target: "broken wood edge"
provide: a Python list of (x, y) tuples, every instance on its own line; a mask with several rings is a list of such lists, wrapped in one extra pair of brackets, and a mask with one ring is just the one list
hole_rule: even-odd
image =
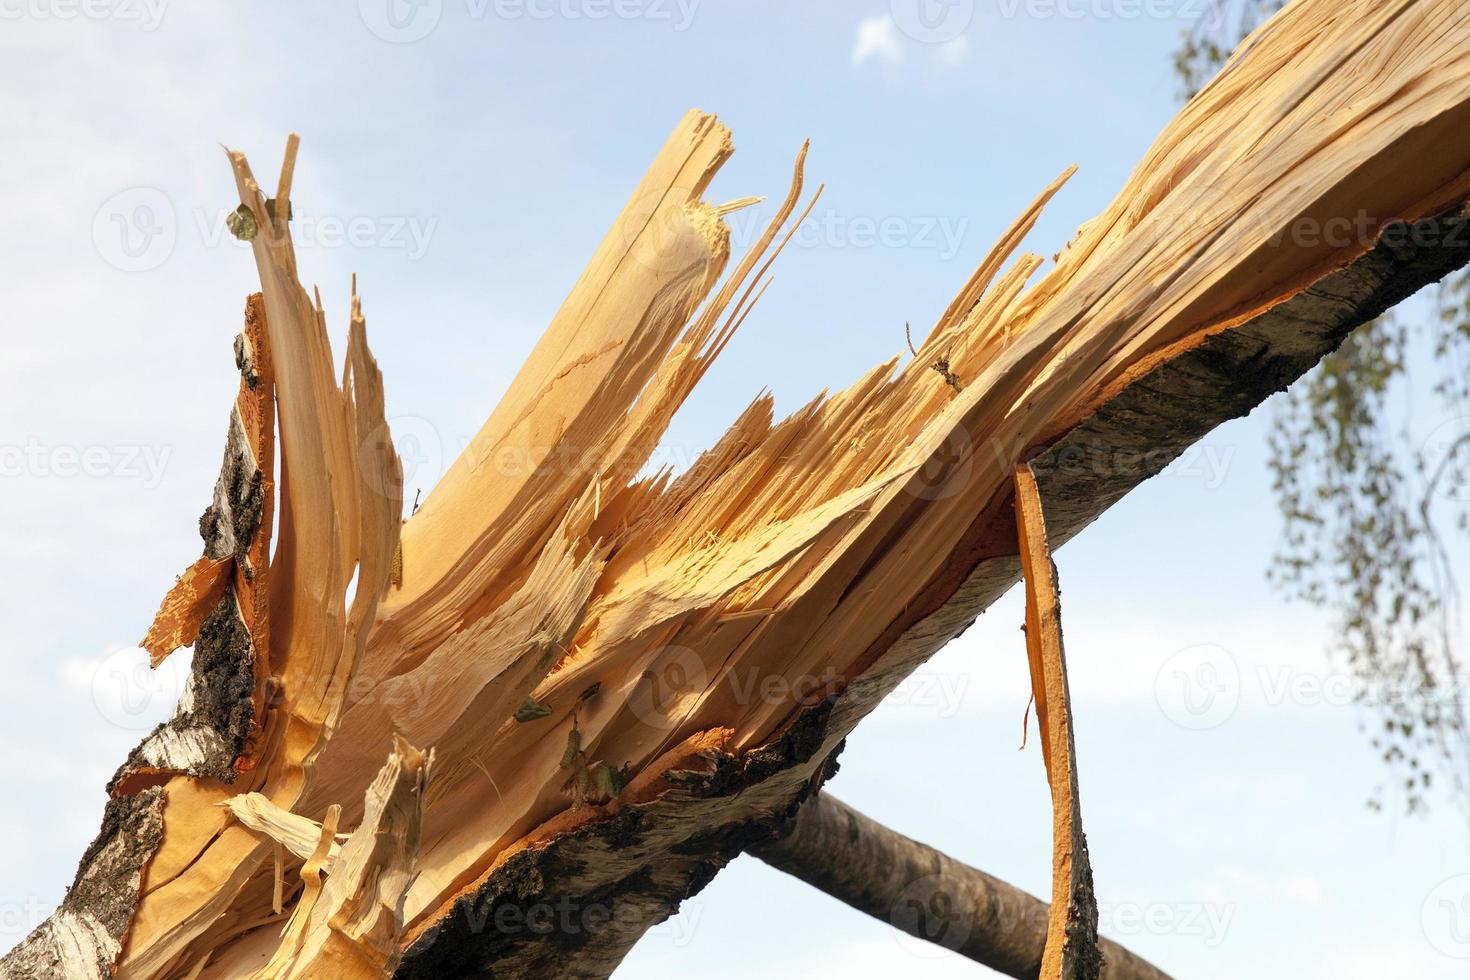
[(1101, 971), (1101, 953), (1098, 940), (1098, 912), (1088, 846), (1082, 824), (1073, 721), (1060, 616), (1060, 591), (1039, 490), (1032, 467), (1022, 462), (1015, 469), (1015, 511), (1025, 592), (1025, 635), (1044, 764), (1052, 801), (1052, 892), (1040, 976), (1041, 980), (1096, 980)]
[[(890, 926), (1019, 980), (1034, 980), (1040, 971), (1048, 927), (1048, 904), (1031, 894), (873, 820), (824, 791), (811, 797), (773, 840), (754, 845), (749, 852), (761, 861)], [(1115, 942), (1103, 938), (1102, 942), (1102, 980), (1169, 980), (1169, 975)]]
[[(647, 929), (668, 918), (740, 851), (771, 836), (773, 828), (833, 774), (844, 739), (906, 676), (964, 630), (1021, 577), (1011, 502), (1007, 499), (981, 513), (950, 565), (843, 690), (797, 713), (781, 734), (743, 759), (723, 758), (710, 774), (693, 774), (679, 791), (646, 806), (627, 807), (614, 819), (577, 828), (537, 849), (516, 853), (412, 935), (395, 977), (414, 980), (491, 970), (499, 978), (557, 976), (607, 977)], [(1142, 481), (1156, 474), (1217, 425), (1245, 414), (1304, 374), (1362, 324), (1470, 261), (1470, 215), (1464, 201), (1413, 224), (1409, 236), (1382, 236), (1359, 258), (1250, 320), (1208, 336), (1137, 379), (1060, 438), (1025, 455), (1037, 477), (1055, 548), (1061, 546)], [(583, 910), (621, 908), (600, 930), (540, 934), (492, 928), (498, 909), (517, 910), (551, 899)]]

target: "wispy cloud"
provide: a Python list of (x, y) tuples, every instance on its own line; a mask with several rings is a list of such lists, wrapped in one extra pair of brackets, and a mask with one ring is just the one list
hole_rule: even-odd
[(967, 35), (959, 34), (947, 40), (931, 39), (916, 36), (889, 13), (861, 19), (851, 53), (852, 66), (858, 67), (872, 61), (890, 68), (899, 68), (914, 60), (930, 68), (944, 71), (956, 69), (968, 62), (972, 53), (972, 45)]
[(870, 60), (877, 60), (887, 65), (896, 67), (904, 63), (906, 55), (895, 21), (888, 15), (881, 15), (863, 19), (859, 24), (857, 36), (851, 55), (852, 65), (859, 66)]

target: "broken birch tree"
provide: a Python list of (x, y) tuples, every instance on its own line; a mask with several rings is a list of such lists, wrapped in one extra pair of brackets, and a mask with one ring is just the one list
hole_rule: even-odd
[[(1023, 461), (1034, 471), (1054, 548), (1220, 422), (1242, 414), (1304, 372), (1355, 327), (1465, 262), (1470, 252), (1470, 10), (1459, 0), (1298, 0), (1258, 30), (1157, 140), (1112, 204), (1079, 231), (1051, 268), (1018, 247), (1066, 173), (1007, 229), (906, 364), (894, 358), (780, 421), (762, 395), (686, 473), (642, 472), (667, 423), (755, 305), (806, 197), (802, 155), (778, 216), (749, 253), (732, 262), (725, 206), (704, 200), (732, 141), (715, 118), (693, 112), (680, 123), (487, 423), (414, 515), (402, 521), (402, 477), (383, 418), (383, 384), (354, 295), (345, 367), (335, 366), (320, 302), (302, 287), (288, 232), (295, 139), (270, 198), (240, 153), (229, 153), (241, 204), (231, 228), (251, 240), (261, 283), (235, 351), (242, 377), (219, 483), (201, 525), (205, 551), (169, 594), (145, 643), (156, 658), (193, 643), (191, 678), (175, 719), (147, 737), (114, 777), (102, 828), (60, 910), (0, 963), (5, 977), (227, 978), (306, 975), (326, 961), (342, 977), (607, 977), (639, 936), (790, 815), (831, 775), (845, 735), (908, 673), (966, 626), (1021, 575), (1012, 474)], [(546, 909), (567, 911), (546, 929), (527, 925)]]

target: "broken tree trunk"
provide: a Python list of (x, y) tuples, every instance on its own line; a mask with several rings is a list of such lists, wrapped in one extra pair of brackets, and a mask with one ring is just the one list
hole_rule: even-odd
[[(926, 942), (946, 948), (1016, 980), (1034, 980), (1041, 975), (1049, 922), (1048, 904), (1022, 890), (892, 830), (824, 792), (806, 801), (779, 839), (753, 845), (750, 852), (763, 861), (811, 885), (854, 908)], [(1101, 980), (1169, 980), (1169, 976), (1115, 942), (1101, 940)]]
[[(333, 960), (344, 976), (378, 976), (389, 937), (402, 953), (396, 976), (606, 977), (642, 934), (822, 785), (846, 734), (901, 680), (1017, 580), (1020, 569), (1010, 475), (1023, 460), (1035, 471), (1054, 548), (1219, 422), (1240, 415), (1308, 369), (1355, 327), (1468, 259), (1470, 12), (1459, 0), (1298, 0), (1261, 28), (1160, 137), (1111, 206), (1083, 228), (1040, 280), (1041, 258), (1023, 254), (1002, 271), (1060, 179), (1007, 230), (906, 365), (895, 359), (778, 423), (763, 396), (686, 472), (639, 476), (665, 426), (754, 305), (803, 196), (802, 162), (770, 230), (730, 271), (728, 210), (702, 200), (732, 143), (718, 121), (694, 112), (679, 125), (486, 425), (416, 513), (402, 523), (401, 473), (383, 422), (383, 385), (354, 296), (345, 369), (337, 374), (320, 305), (301, 287), (288, 233), (295, 139), (270, 200), (239, 153), (229, 154), (242, 204), (230, 227), (251, 241), (261, 282), (236, 353), (243, 377), (219, 487), (203, 522), (204, 556), (170, 593), (147, 643), (156, 657), (193, 639), (193, 675), (176, 719), (146, 739), (110, 784), (113, 801), (62, 908), (0, 964), (0, 975), (241, 978), (298, 959), (335, 875), (360, 889), (336, 905), (387, 909), (367, 932), (375, 954)], [(418, 841), (397, 901), (344, 864), (351, 842), (290, 848), (305, 820), (351, 832), (372, 822), (377, 774), (397, 755), (395, 737), (435, 753), (417, 831), (380, 858), (395, 868)], [(332, 912), (330, 930), (363, 923)]]

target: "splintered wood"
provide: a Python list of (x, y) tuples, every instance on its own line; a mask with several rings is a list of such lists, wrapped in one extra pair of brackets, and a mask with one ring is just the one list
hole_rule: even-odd
[[(300, 872), (303, 888), (271, 961), (254, 974), (252, 980), (309, 980), (316, 977), (363, 978), (389, 976), (399, 959), (403, 920), (403, 902), (419, 848), (425, 789), (432, 765), (432, 754), (422, 753), (398, 738), (386, 764), (367, 791), (362, 821), (339, 847), (336, 839), (341, 807), (331, 806), (324, 824), (315, 828), (315, 841)], [(286, 815), (254, 829), (282, 833), (278, 842), (300, 855), (300, 819)]]
[(1082, 826), (1070, 693), (1060, 620), (1060, 596), (1038, 485), (1030, 466), (1021, 463), (1015, 471), (1016, 514), (1026, 599), (1026, 644), (1042, 752), (1053, 803), (1053, 887), (1046, 942), (1040, 973), (1041, 980), (1097, 980), (1102, 963), (1097, 934), (1098, 914), (1087, 845)]
[[(100, 964), (122, 978), (384, 975), (402, 952), (398, 975), (605, 976), (635, 939), (740, 850), (741, 828), (779, 816), (823, 781), (841, 740), (892, 684), (960, 630), (1015, 577), (1018, 552), (1011, 498), (1016, 463), (1106, 421), (1114, 431), (1179, 447), (1302, 372), (1351, 327), (1462, 259), (1449, 242), (1386, 258), (1378, 237), (1406, 221), (1453, 229), (1470, 189), (1470, 13), (1461, 0), (1296, 0), (1258, 32), (1158, 139), (1111, 206), (1081, 229), (1051, 267), (1019, 246), (1072, 171), (1051, 181), (1008, 227), (906, 363), (898, 355), (778, 421), (772, 396), (758, 395), (725, 434), (683, 472), (644, 470), (668, 425), (770, 285), (772, 264), (812, 204), (801, 149), (788, 191), (750, 251), (733, 258), (725, 216), (753, 199), (706, 200), (732, 139), (715, 117), (693, 111), (679, 123), (483, 428), (407, 520), (378, 371), (354, 283), (343, 367), (336, 365), (320, 300), (303, 287), (289, 231), (295, 136), (269, 200), (241, 152), (227, 154), (260, 283), (235, 354), (242, 376), (219, 483), (203, 522), (204, 555), (170, 591), (145, 644), (156, 660), (193, 640), (192, 677), (178, 716), (142, 744), (110, 786), (162, 825), (107, 870), (110, 928), (72, 960)], [(468, 929), (460, 909), (563, 899), (614, 906), (615, 925), (575, 939)], [(1050, 579), (1034, 551), (1040, 708), (1056, 798), (1075, 802), (1069, 733), (1045, 644)], [(1065, 472), (1042, 480), (1058, 544), (1146, 474), (1115, 479), (1104, 494)], [(49, 927), (0, 964), (11, 977), (78, 933)], [(1288, 232), (1347, 216), (1366, 231), (1352, 242)], [(1080, 826), (1070, 805), (1062, 835), (1080, 872)], [(1210, 354), (1223, 337), (1253, 347), (1235, 360)], [(1190, 375), (1160, 388), (1151, 375), (1178, 364)], [(398, 739), (436, 754), (430, 767)]]

